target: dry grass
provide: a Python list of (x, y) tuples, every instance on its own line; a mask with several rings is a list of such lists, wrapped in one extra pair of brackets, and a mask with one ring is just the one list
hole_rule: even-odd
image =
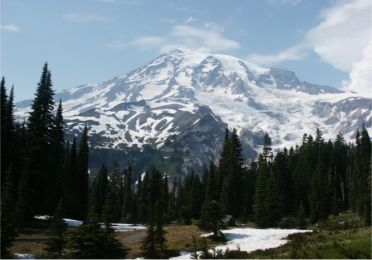
[(26, 230), (26, 231), (18, 236), (10, 249), (11, 252), (13, 253), (32, 254), (36, 256), (36, 257), (40, 257), (45, 254), (44, 247), (45, 249), (45, 243), (47, 239), (47, 236), (45, 232), (40, 230)]
[[(193, 225), (188, 226), (184, 225), (173, 225), (165, 227), (167, 244), (167, 249), (174, 251), (192, 251), (192, 246), (193, 235), (198, 239), (203, 232), (197, 226)], [(28, 231), (19, 235), (11, 248), (11, 252), (14, 253), (32, 254), (39, 258), (45, 256), (45, 243), (48, 237), (44, 230), (29, 230)], [(116, 237), (128, 250), (127, 258), (134, 258), (142, 256), (142, 242), (146, 236), (146, 230), (135, 230), (137, 231), (121, 232), (116, 233)], [(207, 241), (210, 245), (214, 244), (210, 241)]]
[[(169, 226), (165, 227), (167, 244), (166, 242), (167, 250), (178, 251), (192, 251), (192, 241), (194, 235), (197, 239), (203, 232), (199, 228), (193, 225), (188, 226), (182, 225), (183, 226), (176, 225), (178, 226)], [(125, 232), (117, 233), (117, 238), (129, 249), (128, 253), (127, 258), (133, 258), (140, 257), (142, 254), (141, 246), (144, 239), (146, 235), (146, 231), (142, 230), (136, 230), (138, 231)]]

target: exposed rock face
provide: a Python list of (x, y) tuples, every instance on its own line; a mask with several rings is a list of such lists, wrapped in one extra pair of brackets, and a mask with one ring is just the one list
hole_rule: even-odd
[[(225, 127), (236, 128), (243, 144), (244, 154), (247, 160), (254, 158), (261, 147), (263, 132), (268, 132), (272, 139), (274, 148), (294, 145), (300, 141), (304, 133), (313, 133), (318, 126), (323, 132), (325, 138), (334, 138), (338, 132), (343, 133), (346, 140), (353, 140), (356, 128), (372, 119), (371, 110), (372, 100), (352, 93), (346, 93), (334, 88), (300, 81), (292, 71), (262, 68), (231, 56), (218, 54), (207, 54), (183, 50), (175, 50), (164, 54), (144, 66), (124, 75), (99, 84), (89, 84), (71, 88), (56, 94), (56, 99), (62, 99), (67, 130), (73, 134), (79, 134), (86, 122), (90, 127), (90, 141), (104, 156), (92, 155), (95, 160), (108, 160), (117, 159), (126, 163), (136, 162), (143, 168), (152, 164), (177, 172), (187, 172), (193, 168), (199, 170), (212, 159), (216, 161), (222, 147)], [(17, 103), (16, 117), (24, 118), (30, 105), (30, 100)]]

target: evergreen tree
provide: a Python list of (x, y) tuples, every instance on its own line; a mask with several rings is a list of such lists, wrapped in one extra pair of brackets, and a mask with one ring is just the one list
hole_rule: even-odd
[(63, 193), (65, 197), (63, 201), (65, 204), (65, 212), (67, 216), (73, 218), (78, 218), (77, 213), (79, 210), (77, 200), (78, 195), (77, 164), (77, 151), (76, 138), (74, 137), (72, 145), (66, 148), (66, 152), (69, 156), (65, 159), (66, 167), (66, 171), (64, 181), (64, 191)]
[(147, 226), (147, 235), (143, 242), (142, 247), (143, 253), (146, 258), (164, 258), (166, 249), (166, 245), (165, 232), (163, 228), (163, 225), (161, 209), (161, 202), (156, 200), (155, 205), (150, 203), (149, 218)]
[(77, 173), (76, 182), (77, 182), (76, 186), (77, 188), (76, 193), (77, 197), (76, 198), (78, 204), (76, 208), (78, 210), (76, 214), (77, 218), (82, 220), (86, 220), (87, 216), (88, 208), (88, 165), (89, 157), (88, 134), (88, 128), (86, 124), (85, 126), (80, 141), (79, 150), (77, 156)]
[(5, 146), (7, 135), (6, 137), (7, 129), (7, 109), (8, 97), (5, 85), (5, 78), (3, 77), (2, 76), (0, 93), (1, 97), (1, 105), (0, 103), (1, 113), (1, 154), (1, 187), (3, 187), (4, 180), (6, 179), (6, 170), (5, 163), (7, 160), (6, 156), (9, 152), (8, 150), (7, 152), (8, 146)]
[(327, 172), (329, 159), (325, 144), (322, 135), (321, 131), (317, 128), (314, 150), (317, 163), (315, 170), (312, 175), (310, 184), (309, 199), (311, 215), (311, 221), (315, 222), (320, 219), (324, 219), (328, 214), (330, 210), (329, 207), (329, 189)]
[[(223, 234), (220, 230), (223, 228), (223, 224), (221, 220), (223, 216), (220, 206), (216, 199), (217, 199), (216, 186), (217, 186), (216, 181), (215, 174), (213, 170), (208, 173), (208, 177), (206, 191), (206, 197), (202, 207), (200, 223), (200, 228), (201, 228), (207, 231), (213, 232), (213, 239), (218, 240), (223, 240), (224, 238)], [(210, 169), (214, 169), (212, 162)]]
[(62, 217), (62, 202), (60, 201), (57, 205), (55, 212), (53, 216), (50, 220), (49, 232), (48, 233), (49, 236), (47, 241), (46, 244), (47, 245), (46, 250), (48, 254), (48, 257), (53, 258), (62, 258), (64, 251), (64, 250), (66, 243), (66, 234), (67, 226)]
[(143, 256), (146, 258), (155, 259), (153, 258), (158, 258), (158, 253), (156, 249), (155, 238), (155, 229), (154, 224), (152, 221), (148, 223), (147, 228), (147, 233), (146, 237), (143, 242), (142, 245)]
[(155, 207), (155, 210), (156, 224), (154, 232), (154, 236), (155, 244), (157, 249), (160, 253), (160, 255), (164, 254), (164, 253), (166, 249), (166, 240), (165, 235), (166, 233), (163, 228), (163, 217), (161, 211), (161, 205), (159, 201)]
[(94, 185), (92, 193), (92, 207), (94, 216), (99, 220), (100, 220), (102, 216), (103, 206), (105, 203), (106, 198), (108, 190), (108, 182), (107, 169), (104, 164), (102, 166), (96, 177), (93, 185)]
[(76, 231), (73, 232), (68, 242), (68, 248), (71, 252), (70, 257), (80, 259), (96, 259), (105, 258), (103, 259), (126, 258), (127, 250), (123, 248), (120, 242), (114, 237), (114, 233), (101, 228), (98, 222), (89, 222), (78, 227)]
[(333, 214), (337, 214), (339, 211), (344, 210), (348, 207), (348, 188), (346, 184), (347, 182), (346, 174), (348, 161), (348, 154), (347, 147), (344, 142), (344, 139), (341, 133), (339, 133), (336, 138), (334, 145), (332, 164), (333, 172), (332, 181), (333, 203), (332, 208)]
[(120, 170), (118, 164), (115, 160), (112, 165), (112, 167), (110, 175), (110, 183), (109, 183), (111, 194), (111, 202), (112, 206), (115, 210), (112, 213), (112, 214), (114, 221), (121, 221), (122, 219), (121, 217), (123, 212), (123, 208), (124, 188), (124, 179)]
[(132, 221), (133, 213), (133, 197), (131, 173), (131, 169), (130, 165), (126, 171), (125, 169), (124, 176), (124, 182), (123, 201), (123, 216), (124, 220), (128, 221)]
[(12, 86), (9, 97), (6, 92), (5, 81), (4, 76), (1, 81), (1, 108), (0, 106), (1, 112), (1, 187), (3, 187), (4, 180), (6, 179), (6, 174), (9, 166), (14, 159), (14, 137), (15, 125), (13, 112), (14, 108), (14, 89)]
[(7, 178), (4, 182), (3, 190), (2, 188), (1, 193), (2, 193), (1, 200), (1, 258), (3, 259), (7, 258), (11, 258), (11, 255), (9, 251), (9, 248), (12, 244), (17, 234), (15, 225), (14, 220), (14, 202), (16, 199), (14, 192), (15, 186), (15, 180), (14, 176), (11, 165), (8, 169)]
[(48, 175), (46, 181), (48, 184), (46, 188), (46, 192), (48, 195), (45, 202), (45, 207), (48, 212), (52, 212), (62, 195), (62, 181), (64, 169), (64, 147), (65, 143), (64, 136), (63, 120), (62, 109), (62, 103), (60, 99), (54, 119), (53, 130), (52, 128), (51, 146), (50, 144), (51, 150), (49, 158), (51, 162), (51, 170)]
[(31, 176), (29, 177), (30, 183), (32, 208), (39, 213), (50, 213), (45, 207), (45, 201), (49, 194), (47, 194), (48, 181), (51, 173), (51, 169), (50, 152), (54, 122), (54, 116), (52, 112), (54, 107), (54, 103), (53, 98), (54, 92), (52, 88), (51, 74), (46, 63), (45, 63), (41, 77), (31, 108), (28, 125), (29, 132), (27, 148), (28, 165), (29, 167), (27, 173)]
[(271, 225), (270, 217), (268, 213), (269, 209), (268, 200), (268, 188), (270, 163), (269, 159), (271, 150), (271, 141), (268, 135), (265, 132), (264, 139), (264, 145), (262, 154), (259, 155), (258, 164), (258, 169), (256, 186), (255, 193), (255, 203), (254, 207), (255, 213), (255, 218), (256, 222), (259, 227), (265, 227)]
[[(31, 207), (31, 196), (33, 191), (30, 188), (30, 179), (29, 181), (30, 176), (28, 172), (25, 172), (28, 170), (25, 170), (22, 175), (18, 186), (17, 197), (17, 201), (14, 215), (17, 228), (21, 229), (27, 226), (31, 223), (33, 219), (34, 213), (33, 209)], [(27, 165), (24, 169), (28, 169)]]
[(244, 202), (245, 206), (245, 213), (246, 217), (253, 220), (254, 216), (254, 202), (255, 190), (257, 171), (257, 163), (253, 161), (250, 165), (250, 166), (245, 175), (244, 185), (245, 187), (245, 198)]
[(231, 170), (229, 174), (230, 181), (229, 182), (230, 185), (228, 193), (228, 212), (235, 217), (239, 217), (243, 212), (243, 204), (240, 200), (244, 197), (243, 186), (243, 174), (244, 160), (242, 154), (242, 149), (240, 141), (237, 134), (236, 129), (234, 129), (231, 135), (231, 157), (232, 155), (231, 162)]

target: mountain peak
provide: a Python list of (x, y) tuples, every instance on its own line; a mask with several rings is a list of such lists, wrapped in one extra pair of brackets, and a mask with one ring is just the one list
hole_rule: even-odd
[[(189, 160), (199, 160), (201, 165), (213, 157), (223, 141), (224, 127), (236, 128), (241, 136), (246, 157), (252, 157), (260, 148), (260, 141), (264, 132), (268, 132), (273, 141), (273, 145), (279, 147), (293, 145), (300, 141), (303, 133), (310, 133), (316, 128), (320, 127), (326, 138), (342, 132), (347, 140), (353, 136), (355, 128), (367, 119), (368, 108), (365, 101), (351, 98), (357, 95), (342, 92), (327, 86), (321, 86), (301, 81), (293, 72), (276, 68), (266, 69), (229, 55), (207, 53), (185, 49), (175, 49), (164, 53), (147, 64), (134, 70), (127, 74), (99, 84), (89, 84), (76, 87), (56, 94), (56, 99), (63, 99), (64, 114), (67, 124), (66, 128), (77, 134), (88, 123), (94, 146), (109, 149), (122, 149), (130, 147), (143, 147), (147, 145), (161, 149), (180, 149), (185, 152), (191, 151)], [(27, 116), (27, 103), (17, 103), (17, 114), (18, 118)], [(200, 147), (201, 151), (194, 151), (192, 147)], [(197, 143), (204, 145), (190, 145)]]

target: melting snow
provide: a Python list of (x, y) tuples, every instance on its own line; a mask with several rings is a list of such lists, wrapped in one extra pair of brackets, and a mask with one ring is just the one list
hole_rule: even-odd
[[(313, 232), (310, 230), (288, 229), (266, 229), (244, 228), (236, 228), (232, 229), (226, 230), (221, 231), (225, 234), (227, 240), (226, 244), (217, 246), (216, 245), (215, 249), (225, 251), (226, 249), (231, 250), (239, 250), (243, 251), (250, 252), (261, 249), (264, 250), (266, 249), (278, 247), (287, 243), (288, 242), (287, 237), (288, 235), (296, 233), (300, 233)], [(191, 259), (191, 254), (183, 251), (179, 253), (182, 255), (171, 259)], [(212, 234), (205, 234), (204, 237)]]
[[(117, 232), (124, 232), (136, 230), (142, 230), (147, 228), (143, 225), (139, 224), (116, 223), (111, 223), (112, 228)], [(63, 219), (67, 225), (67, 226), (72, 227), (77, 227), (83, 224), (83, 221), (66, 218), (63, 218)], [(47, 215), (38, 215), (33, 217), (36, 219), (44, 220), (48, 220), (51, 216)], [(104, 226), (103, 224), (100, 225)]]

